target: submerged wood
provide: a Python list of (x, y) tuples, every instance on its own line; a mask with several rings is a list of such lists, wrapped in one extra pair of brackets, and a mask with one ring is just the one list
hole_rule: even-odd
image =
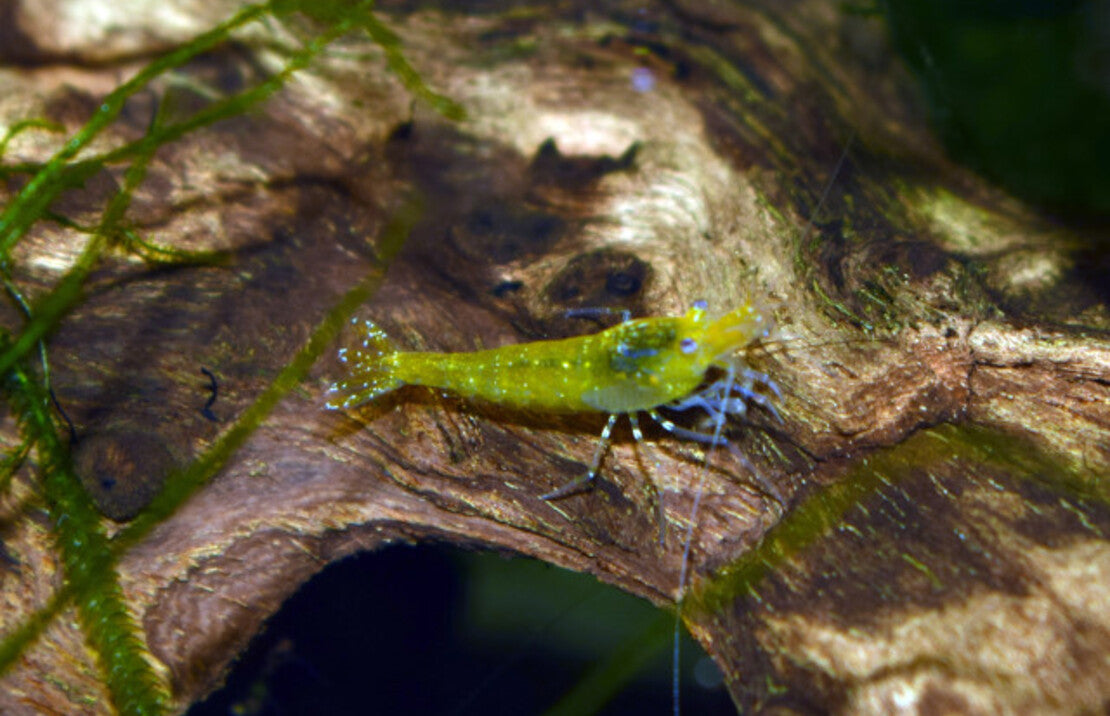
[[(738, 452), (712, 451), (656, 430), (640, 445), (618, 428), (594, 490), (553, 503), (539, 497), (582, 474), (606, 416), (527, 413), (406, 388), (349, 414), (324, 410), (324, 391), (343, 371), (331, 348), (208, 484), (119, 558), (123, 591), (180, 709), (217, 687), (233, 658), (296, 587), (338, 557), (399, 542), (433, 540), (505, 549), (590, 574), (662, 606), (679, 596), (687, 515), (702, 490), (689, 567), (688, 625), (722, 668), (737, 706), (885, 713), (901, 705), (978, 713), (1099, 709), (1110, 694), (1110, 543), (1105, 477), (1110, 467), (1110, 316), (1095, 287), (1067, 285), (1073, 247), (1082, 239), (953, 163), (928, 131), (909, 76), (887, 47), (880, 19), (841, 14), (836, 3), (674, 3), (652, 6), (643, 22), (621, 3), (593, 4), (581, 17), (559, 4), (515, 15), (444, 16), (440, 10), (381, 13), (428, 84), (464, 105), (469, 118), (455, 124), (414, 103), (373, 44), (352, 34), (259, 110), (189, 134), (158, 151), (127, 215), (135, 230), (175, 249), (228, 252), (228, 263), (159, 269), (121, 251), (108, 255), (89, 278), (83, 299), (48, 339), (55, 392), (76, 427), (75, 465), (107, 519), (138, 514), (162, 481), (203, 454), (272, 382), (344, 293), (381, 267), (381, 238), (415, 195), (423, 209), (371, 302), (359, 309), (408, 350), (464, 351), (596, 330), (565, 311), (583, 307), (677, 316), (698, 298), (723, 312), (751, 296), (776, 320), (778, 338), (746, 355), (781, 388), (780, 422), (760, 410), (726, 430)], [(21, 65), (0, 68), (3, 123), (34, 114), (76, 130), (143, 51), (29, 10), (17, 13)], [(132, 102), (95, 151), (143, 136), (158, 98), (187, 111), (243, 86), (271, 73), (292, 30), (260, 26)], [(3, 677), (0, 711), (108, 703), (80, 631), (63, 611)], [(38, 520), (31, 464), (4, 493), (3, 633), (12, 633), (59, 587), (48, 526)], [(87, 236), (57, 223), (40, 222), (13, 252), (13, 279), (32, 297), (44, 295), (76, 258)], [(115, 164), (62, 195), (53, 209), (77, 223), (93, 225), (122, 180)], [(134, 15), (116, 23), (156, 52), (198, 31)], [(27, 132), (11, 143), (4, 161), (42, 161), (59, 146), (60, 135)], [(5, 305), (3, 325), (18, 331), (20, 316)], [(18, 426), (8, 420), (2, 436), (14, 445)], [(60, 56), (58, 32), (74, 30)]]

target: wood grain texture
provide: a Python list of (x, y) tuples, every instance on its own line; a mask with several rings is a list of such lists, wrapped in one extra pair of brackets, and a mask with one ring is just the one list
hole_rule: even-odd
[[(698, 298), (724, 310), (751, 295), (775, 319), (780, 337), (747, 357), (782, 388), (781, 424), (760, 410), (728, 433), (747, 459), (718, 450), (703, 467), (701, 448), (654, 431), (641, 445), (620, 429), (594, 491), (553, 503), (538, 498), (586, 469), (605, 416), (530, 414), (407, 388), (348, 415), (324, 410), (323, 390), (342, 370), (331, 349), (207, 486), (122, 556), (118, 566), (128, 601), (180, 709), (216, 687), (230, 662), (295, 587), (337, 557), (398, 542), (432, 540), (510, 550), (581, 571), (663, 606), (676, 599), (690, 505), (703, 492), (691, 555), (690, 627), (723, 669), (738, 707), (805, 713), (1071, 712), (1106, 708), (1110, 646), (1110, 515), (1104, 478), (1110, 465), (1110, 317), (1095, 288), (1073, 283), (1053, 301), (1082, 236), (1059, 227), (947, 159), (921, 119), (910, 79), (886, 46), (881, 21), (840, 14), (835, 2), (784, 2), (530, 5), (513, 16), (422, 9), (419, 3), (384, 3), (381, 13), (428, 84), (464, 105), (469, 119), (452, 124), (419, 105), (384, 68), (380, 50), (358, 34), (343, 38), (261, 109), (186, 135), (157, 152), (127, 218), (140, 233), (179, 249), (229, 251), (228, 264), (157, 269), (123, 252), (109, 253), (88, 281), (84, 298), (48, 339), (56, 394), (76, 425), (78, 458), (105, 514), (125, 518), (174, 467), (194, 462), (270, 384), (346, 290), (375, 271), (387, 225), (417, 195), (424, 210), (371, 302), (360, 309), (407, 349), (469, 350), (593, 330), (564, 311), (586, 305), (673, 316)], [(58, 61), (59, 29), (15, 2), (21, 63), (0, 69), (0, 122), (41, 115), (75, 130), (120, 78), (181, 34), (143, 36), (142, 17), (120, 16), (117, 26), (139, 38), (107, 54), (99, 31), (65, 37), (68, 53)], [(108, 702), (79, 630), (64, 611), (3, 677), (0, 711), (102, 712)], [(292, 30), (275, 22), (185, 67), (177, 79), (135, 97), (95, 150), (142, 136), (157, 100), (202, 106), (211, 99), (191, 86), (229, 94), (276, 71)], [(61, 582), (29, 465), (1, 498), (3, 626), (7, 634), (49, 599)], [(44, 294), (73, 262), (87, 236), (43, 221), (13, 251), (13, 278), (31, 298)], [(91, 224), (121, 182), (122, 167), (112, 165), (58, 199), (55, 212)], [(5, 162), (42, 160), (61, 143), (58, 134), (26, 132), (10, 144)], [(201, 414), (209, 393), (202, 366), (218, 377), (217, 423)], [(130, 466), (104, 484), (99, 464)], [(5, 303), (0, 322), (17, 329), (21, 317)], [(4, 445), (16, 440), (11, 419), (2, 424)]]

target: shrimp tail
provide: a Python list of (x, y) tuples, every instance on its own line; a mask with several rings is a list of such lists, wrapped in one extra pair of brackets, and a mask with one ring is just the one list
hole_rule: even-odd
[[(329, 398), (325, 406), (330, 409), (349, 409), (372, 400), (403, 385), (404, 381), (394, 375), (396, 349), (384, 331), (370, 321), (364, 321), (359, 328), (359, 340), (354, 345), (341, 348), (338, 354), (339, 360), (349, 366), (349, 373), (345, 378), (332, 384), (327, 392)], [(358, 319), (352, 319), (352, 323), (358, 325)]]

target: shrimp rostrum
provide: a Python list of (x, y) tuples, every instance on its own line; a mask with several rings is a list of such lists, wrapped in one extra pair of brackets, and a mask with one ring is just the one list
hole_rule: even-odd
[[(682, 316), (628, 320), (593, 335), (510, 345), (487, 350), (451, 353), (404, 351), (396, 349), (382, 330), (368, 320), (362, 323), (360, 344), (339, 350), (339, 359), (349, 367), (350, 374), (330, 387), (329, 409), (350, 409), (404, 385), (417, 385), (448, 390), (462, 397), (483, 400), (524, 409), (554, 412), (603, 412), (609, 417), (586, 475), (542, 496), (542, 500), (560, 498), (589, 486), (594, 480), (618, 417), (628, 414), (635, 439), (642, 439), (638, 416), (643, 412), (678, 437), (713, 444), (724, 443), (720, 430), (727, 415), (743, 415), (751, 403), (776, 414), (769, 396), (778, 396), (778, 389), (766, 375), (737, 366), (736, 352), (769, 334), (771, 324), (749, 301), (717, 319), (709, 318), (705, 301), (698, 301)], [(678, 411), (703, 409), (717, 426), (712, 434), (680, 427), (659, 413), (660, 407)], [(724, 375), (706, 384), (706, 375), (710, 368), (722, 369)]]

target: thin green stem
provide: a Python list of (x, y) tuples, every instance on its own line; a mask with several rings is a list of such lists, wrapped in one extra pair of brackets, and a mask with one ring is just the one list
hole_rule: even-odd
[(268, 11), (268, 5), (251, 5), (244, 8), (228, 21), (197, 37), (187, 45), (153, 61), (131, 79), (110, 93), (104, 100), (96, 113), (36, 174), (0, 214), (0, 264), (6, 261), (11, 248), (67, 184), (57, 181), (70, 164), (71, 160), (101, 132), (113, 122), (123, 108), (127, 99), (147, 86), (154, 78), (171, 69), (181, 66), (196, 56), (211, 49), (225, 40), (231, 31), (260, 17)]

